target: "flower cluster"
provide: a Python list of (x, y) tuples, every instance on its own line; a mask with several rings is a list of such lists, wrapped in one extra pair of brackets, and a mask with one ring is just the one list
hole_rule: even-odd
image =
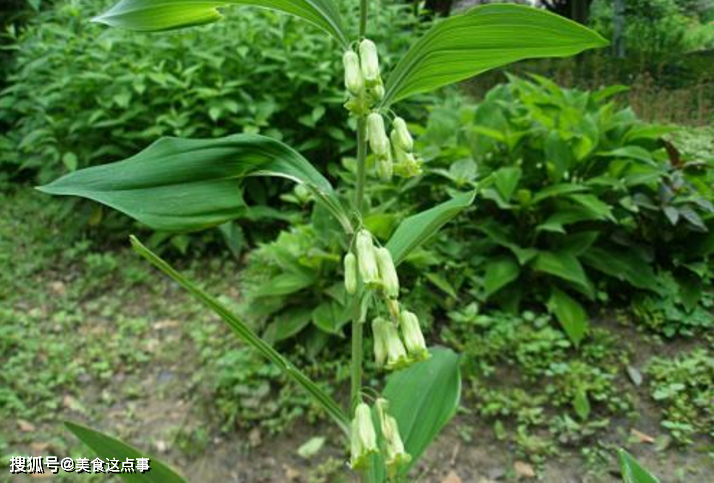
[(393, 117), (391, 134), (387, 136), (384, 118), (377, 105), (383, 99), (385, 92), (380, 70), (377, 48), (372, 41), (365, 39), (359, 43), (359, 54), (351, 50), (344, 53), (343, 62), (345, 73), (345, 84), (350, 97), (345, 106), (352, 114), (367, 117), (367, 138), (370, 148), (376, 159), (376, 171), (380, 178), (386, 181), (391, 180), (393, 174), (404, 177), (412, 177), (421, 173), (420, 165), (413, 153), (413, 140), (406, 123), (401, 117)]
[(417, 361), (426, 360), (429, 356), (417, 316), (408, 310), (402, 310), (398, 301), (400, 286), (396, 269), (390, 251), (384, 247), (375, 247), (372, 234), (363, 228), (356, 234), (355, 241), (356, 256), (353, 252), (347, 253), (344, 258), (345, 290), (348, 294), (353, 295), (357, 292), (360, 279), (366, 288), (380, 293), (385, 303), (389, 318), (377, 317), (372, 321), (375, 361), (378, 367), (384, 367), (388, 370), (400, 369), (408, 366)]
[[(356, 407), (351, 429), (351, 468), (356, 469), (364, 469), (368, 467), (371, 455), (380, 453), (377, 443), (377, 433), (374, 426), (371, 409), (366, 403), (362, 402)], [(381, 432), (382, 448), (388, 473), (391, 478), (395, 476), (399, 468), (411, 462), (411, 457), (405, 450), (396, 419), (388, 413), (388, 401), (380, 397), (374, 404)]]

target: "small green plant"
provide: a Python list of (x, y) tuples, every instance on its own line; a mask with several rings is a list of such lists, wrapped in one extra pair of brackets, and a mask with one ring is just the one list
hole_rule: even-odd
[(650, 386), (652, 399), (664, 406), (664, 418), (662, 424), (672, 435), (675, 440), (682, 444), (691, 444), (695, 435), (705, 435), (713, 438), (714, 416), (711, 405), (714, 394), (714, 360), (704, 348), (673, 358), (656, 357), (650, 360), (647, 371), (651, 378)]
[[(427, 349), (418, 318), (399, 301), (402, 290), (396, 266), (474, 200), (474, 192), (464, 193), (431, 209), (404, 219), (386, 244), (382, 245), (364, 225), (369, 206), (365, 193), (368, 147), (375, 159), (374, 168), (384, 183), (417, 175), (422, 170), (406, 122), (395, 113), (395, 102), (473, 76), (488, 69), (528, 57), (566, 56), (606, 44), (600, 36), (582, 26), (534, 8), (510, 5), (488, 5), (440, 22), (412, 44), (384, 82), (376, 44), (367, 38), (368, 1), (362, 0), (355, 21), (360, 30), (356, 36), (344, 27), (340, 12), (329, 0), (253, 0), (232, 2), (274, 9), (302, 18), (332, 37), (342, 50), (347, 107), (356, 127), (356, 161), (352, 179), (354, 190), (349, 210), (339, 191), (297, 151), (275, 139), (251, 133), (212, 139), (163, 138), (128, 160), (77, 171), (41, 188), (47, 194), (80, 196), (104, 203), (155, 229), (166, 231), (195, 231), (236, 219), (244, 213), (245, 205), (239, 194), (244, 178), (258, 176), (286, 178), (304, 186), (317, 203), (321, 204), (343, 231), (344, 286), (351, 323), (350, 396), (345, 408), (226, 307), (132, 237), (134, 250), (183, 287), (229, 324), (244, 342), (255, 349), (310, 394), (343, 431), (350, 443), (350, 467), (368, 481), (401, 480), (459, 406), (460, 382), (457, 356), (447, 349)], [(149, 0), (122, 0), (96, 20), (109, 25), (141, 31), (157, 31), (211, 23), (221, 18), (220, 3), (185, 0), (156, 4)], [(393, 372), (381, 394), (362, 385), (364, 327), (370, 317), (376, 366)], [(294, 276), (281, 281), (286, 285), (297, 283)]]

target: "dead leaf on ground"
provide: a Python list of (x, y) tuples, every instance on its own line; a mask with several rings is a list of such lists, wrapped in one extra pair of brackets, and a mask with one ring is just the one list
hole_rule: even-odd
[(18, 429), (22, 432), (32, 432), (36, 431), (36, 426), (32, 423), (28, 421), (22, 419), (18, 419), (17, 421)]
[(632, 436), (633, 436), (641, 443), (646, 443), (651, 444), (655, 442), (655, 438), (637, 430), (637, 429), (632, 428), (631, 431)]
[(534, 469), (530, 464), (519, 461), (514, 462), (514, 469), (516, 473), (519, 477), (530, 478), (536, 478), (536, 473)]
[(294, 481), (299, 480), (300, 476), (300, 472), (296, 469), (288, 465), (284, 465), (285, 475), (287, 480), (292, 481)]
[(463, 480), (462, 480), (454, 470), (452, 470), (442, 481), (441, 483), (462, 483)]

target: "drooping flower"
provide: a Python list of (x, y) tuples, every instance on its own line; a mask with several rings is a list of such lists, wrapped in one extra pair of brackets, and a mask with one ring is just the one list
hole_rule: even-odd
[(415, 360), (425, 360), (429, 358), (429, 353), (427, 349), (425, 341), (418, 318), (414, 313), (405, 310), (401, 312), (400, 319), (400, 326), (405, 345), (408, 352)]
[(364, 88), (364, 80), (361, 70), (359, 56), (354, 51), (348, 50), (343, 55), (343, 64), (345, 72), (345, 86), (352, 95), (359, 96)]
[(376, 317), (372, 324), (374, 340), (375, 360), (378, 367), (382, 367), (386, 361), (386, 369), (391, 370), (403, 368), (411, 364), (412, 360), (408, 356), (400, 337), (397, 328), (388, 320), (381, 317)]
[(413, 139), (408, 129), (405, 121), (400, 117), (396, 117), (393, 122), (392, 125), (391, 139), (394, 146), (400, 148), (404, 151), (410, 153), (413, 151)]
[(380, 423), (380, 426), (385, 445), (385, 461), (388, 473), (390, 477), (394, 477), (399, 469), (401, 467), (411, 461), (411, 457), (405, 450), (396, 419), (387, 413), (388, 407), (388, 403), (386, 399), (380, 398), (375, 403), (376, 408)]
[(350, 436), (351, 448), (351, 467), (354, 469), (363, 469), (367, 467), (369, 463), (370, 455), (374, 454), (378, 452), (376, 432), (374, 428), (371, 411), (368, 405), (362, 402), (357, 405), (351, 425), (351, 432)]
[(371, 112), (367, 118), (367, 137), (371, 150), (379, 157), (385, 157), (389, 155), (390, 151), (390, 142), (387, 136), (382, 115), (377, 112)]
[(365, 285), (372, 286), (378, 286), (380, 282), (379, 272), (376, 260), (374, 247), (371, 233), (366, 230), (360, 230), (356, 236), (356, 241), (357, 257), (359, 272)]
[(358, 282), (357, 267), (357, 261), (356, 256), (350, 252), (345, 255), (344, 260), (344, 279), (345, 289), (348, 294), (352, 295), (356, 293), (357, 289)]
[(376, 259), (379, 271), (379, 274), (385, 294), (392, 299), (397, 298), (399, 294), (399, 281), (397, 273), (390, 251), (387, 248), (381, 247), (376, 249)]
[(369, 82), (377, 82), (380, 76), (380, 71), (377, 47), (374, 42), (368, 39), (363, 39), (359, 46), (359, 55), (362, 74), (365, 80)]

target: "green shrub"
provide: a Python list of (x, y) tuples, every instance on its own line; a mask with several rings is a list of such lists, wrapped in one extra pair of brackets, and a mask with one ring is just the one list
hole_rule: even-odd
[[(45, 182), (74, 169), (128, 157), (162, 136), (217, 137), (240, 132), (258, 132), (283, 139), (323, 167), (354, 146), (343, 113), (343, 85), (335, 73), (341, 72), (340, 58), (325, 59), (323, 53), (332, 48), (331, 40), (298, 20), (264, 10), (245, 9), (214, 25), (159, 35), (142, 35), (87, 23), (88, 14), (99, 13), (106, 2), (69, 0), (38, 16), (17, 39), (16, 68), (9, 78), (10, 86), (0, 95), (0, 124), (7, 125), (7, 134), (0, 136), (0, 174)], [(391, 34), (406, 28), (418, 30), (421, 26), (409, 7), (385, 4), (375, 18), (375, 40), (386, 39), (385, 63), (395, 59), (387, 53), (406, 50), (407, 37)], [(280, 189), (268, 190), (263, 182), (249, 192), (261, 203)], [(356, 8), (353, 2), (343, 1), (343, 8)]]
[(543, 78), (535, 76), (535, 83), (517, 78), (490, 91), (479, 105), (435, 109), (422, 139), (429, 144), (424, 150), (432, 175), (449, 178), (455, 187), (478, 186), (480, 199), (468, 217), (449, 238), (462, 240), (471, 256), (471, 291), (481, 300), (498, 302), (505, 308), (516, 311), (523, 300), (546, 302), (574, 341), (580, 341), (587, 328), (587, 315), (575, 298), (606, 301), (621, 294), (629, 295), (633, 289), (659, 294), (665, 293), (655, 269), (674, 271), (682, 291), (701, 294), (711, 279), (707, 261), (714, 250), (711, 161), (688, 158), (660, 139), (673, 128), (642, 123), (629, 108), (620, 108), (608, 98), (625, 88), (616, 85), (597, 92), (563, 89)]

